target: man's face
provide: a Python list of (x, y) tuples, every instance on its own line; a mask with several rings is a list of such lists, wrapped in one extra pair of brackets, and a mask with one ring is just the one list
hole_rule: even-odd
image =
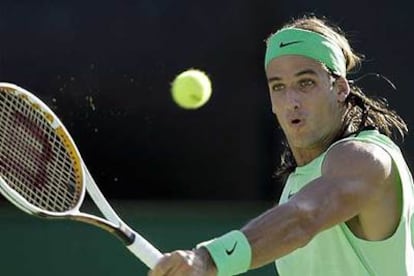
[(272, 60), (269, 64), (266, 71), (268, 82), (273, 113), (276, 115), (278, 121), (288, 140), (290, 147), (294, 148), (313, 149), (330, 142), (340, 128), (342, 120), (341, 103), (341, 98), (340, 93), (335, 84), (335, 80), (320, 63), (308, 58), (300, 56), (289, 55), (280, 57)]

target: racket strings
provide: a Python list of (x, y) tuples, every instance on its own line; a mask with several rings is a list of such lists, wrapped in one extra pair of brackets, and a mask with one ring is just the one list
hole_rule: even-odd
[(0, 174), (11, 188), (15, 190), (29, 202), (39, 208), (54, 212), (63, 212), (74, 208), (79, 200), (81, 192), (81, 186), (78, 182), (71, 157), (61, 139), (50, 123), (42, 113), (40, 108), (34, 108), (32, 103), (28, 102), (26, 98), (0, 90)]

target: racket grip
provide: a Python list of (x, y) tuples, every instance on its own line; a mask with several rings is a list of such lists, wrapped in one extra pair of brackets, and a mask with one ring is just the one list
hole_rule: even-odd
[(128, 249), (136, 256), (146, 265), (151, 269), (152, 269), (163, 256), (163, 254), (151, 244), (141, 236), (138, 234), (136, 234), (135, 238), (133, 243), (127, 246)]

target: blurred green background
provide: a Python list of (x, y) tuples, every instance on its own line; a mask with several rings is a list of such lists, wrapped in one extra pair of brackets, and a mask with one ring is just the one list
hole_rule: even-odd
[[(32, 275), (30, 276), (72, 275), (82, 276), (91, 275), (118, 276), (147, 275), (147, 268), (130, 253), (117, 238), (98, 228), (82, 223), (64, 220), (46, 220), (27, 215), (5, 201), (0, 201), (0, 236), (2, 248), (1, 253), (1, 275), (14, 276)], [(171, 251), (177, 249), (190, 249), (199, 242), (218, 236), (232, 229), (239, 228), (250, 219), (272, 206), (269, 202), (235, 202), (231, 201), (193, 202), (186, 201), (178, 202), (152, 202), (116, 201), (111, 203), (122, 218), (132, 227), (139, 232), (163, 252)], [(273, 263), (260, 269), (250, 271), (244, 275), (254, 276), (267, 275), (276, 275)], [(87, 203), (81, 210), (96, 213), (92, 205)]]

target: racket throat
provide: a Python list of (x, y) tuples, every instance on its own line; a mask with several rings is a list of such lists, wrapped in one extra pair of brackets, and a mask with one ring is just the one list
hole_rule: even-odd
[(130, 229), (125, 223), (121, 222), (117, 225), (97, 217), (86, 214), (78, 215), (70, 216), (70, 219), (92, 225), (100, 228), (104, 230), (109, 232), (117, 237), (127, 246), (134, 243), (136, 236), (135, 232)]
[(127, 246), (133, 244), (136, 238), (136, 236), (135, 232), (130, 229), (127, 225), (123, 224), (116, 230), (120, 233), (116, 233), (117, 237), (122, 240), (125, 244)]

